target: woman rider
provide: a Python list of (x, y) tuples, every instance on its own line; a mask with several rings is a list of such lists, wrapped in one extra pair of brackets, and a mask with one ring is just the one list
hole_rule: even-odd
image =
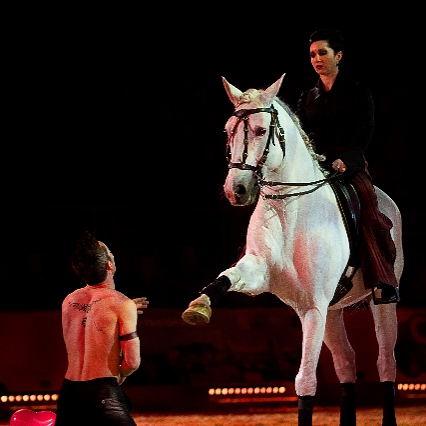
[(374, 297), (374, 304), (397, 303), (399, 299), (398, 281), (395, 276), (393, 266), (396, 255), (395, 246), (389, 232), (393, 225), (390, 219), (379, 211), (377, 198), (364, 154), (372, 138), (374, 126), (374, 110), (371, 92), (367, 86), (344, 75), (340, 70), (339, 65), (343, 55), (344, 41), (340, 31), (333, 29), (321, 29), (312, 33), (309, 40), (311, 64), (319, 76), (316, 86), (303, 93), (298, 102), (296, 113), (303, 128), (310, 138), (317, 153), (325, 155), (328, 162), (321, 165), (327, 170), (341, 172), (340, 180), (353, 184), (357, 191), (361, 206), (361, 226), (360, 245), (361, 265), (363, 273), (365, 288), (378, 288), (382, 293)]

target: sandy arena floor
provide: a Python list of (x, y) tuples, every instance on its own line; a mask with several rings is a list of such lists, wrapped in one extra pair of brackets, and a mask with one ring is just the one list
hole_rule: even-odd
[[(171, 415), (133, 415), (136, 421), (138, 426), (231, 426), (293, 426), (297, 425), (297, 409), (289, 409), (283, 412), (275, 413), (231, 414), (193, 414)], [(417, 426), (426, 425), (426, 405), (421, 406), (405, 407), (398, 407), (396, 411), (398, 426)], [(319, 407), (314, 410), (313, 423), (314, 426), (339, 426), (339, 411), (338, 407)], [(381, 426), (381, 410), (378, 408), (359, 408), (357, 414), (357, 426)]]
[[(215, 414), (211, 413), (199, 414), (140, 414), (134, 413), (133, 416), (138, 426), (297, 426), (297, 408), (289, 408), (279, 412), (234, 414)], [(398, 426), (422, 426), (426, 425), (426, 404), (422, 405), (397, 407), (396, 412)], [(339, 426), (339, 411), (338, 407), (316, 407), (314, 412), (313, 421), (313, 426)], [(358, 408), (357, 417), (357, 426), (381, 426), (381, 410), (378, 408)], [(4, 418), (0, 420), (0, 426), (10, 426), (10, 419)]]

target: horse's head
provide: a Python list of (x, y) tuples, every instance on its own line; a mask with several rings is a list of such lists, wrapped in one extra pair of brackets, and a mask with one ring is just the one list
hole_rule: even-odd
[[(283, 158), (284, 138), (278, 122), (277, 112), (272, 103), (280, 88), (284, 75), (265, 90), (250, 89), (243, 93), (229, 83), (222, 77), (223, 84), (230, 100), (235, 108), (233, 115), (227, 122), (225, 128), (227, 135), (227, 145), (229, 169), (224, 186), (225, 195), (232, 205), (251, 205), (256, 201), (259, 193), (258, 180), (262, 177), (265, 166), (269, 169), (275, 169), (280, 165)], [(275, 143), (277, 138), (280, 143)]]

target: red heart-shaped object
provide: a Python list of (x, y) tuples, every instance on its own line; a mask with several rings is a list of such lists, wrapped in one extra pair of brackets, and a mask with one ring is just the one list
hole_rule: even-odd
[(10, 423), (11, 426), (54, 426), (56, 419), (56, 415), (54, 412), (46, 410), (46, 411), (35, 412), (35, 411), (27, 409), (22, 409), (15, 411), (11, 418)]

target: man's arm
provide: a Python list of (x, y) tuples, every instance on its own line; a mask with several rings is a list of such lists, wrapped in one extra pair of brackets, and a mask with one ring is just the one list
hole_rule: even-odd
[(119, 321), (120, 346), (122, 353), (122, 359), (119, 371), (120, 373), (119, 384), (123, 383), (126, 377), (131, 374), (139, 368), (141, 360), (140, 353), (140, 340), (137, 334), (137, 325), (138, 311), (137, 306), (133, 300), (129, 299), (123, 302), (120, 310)]

